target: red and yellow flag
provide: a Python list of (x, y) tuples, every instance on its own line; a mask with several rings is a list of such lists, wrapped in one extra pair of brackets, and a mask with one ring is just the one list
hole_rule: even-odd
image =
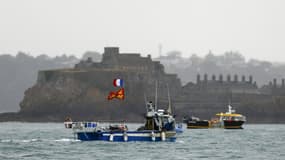
[(111, 100), (115, 98), (122, 100), (123, 100), (125, 96), (124, 93), (124, 88), (119, 89), (118, 91), (114, 92), (110, 92), (107, 99), (110, 100)]

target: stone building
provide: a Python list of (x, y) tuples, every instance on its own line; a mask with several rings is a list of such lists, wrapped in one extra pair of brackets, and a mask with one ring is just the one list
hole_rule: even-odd
[(139, 53), (120, 53), (118, 47), (105, 47), (103, 55), (102, 61), (98, 63), (92, 61), (91, 57), (85, 61), (83, 60), (78, 64), (75, 65), (75, 69), (103, 69), (108, 70), (106, 69), (125, 71), (148, 72), (151, 73), (160, 74), (164, 74), (164, 68), (162, 64), (159, 63), (161, 62), (156, 61), (152, 61), (150, 54), (146, 57), (141, 57)]
[[(151, 56), (143, 57), (136, 53), (128, 54), (119, 52), (119, 48), (115, 47), (106, 47), (101, 62), (93, 62), (91, 58), (82, 61), (73, 68), (39, 71), (37, 83), (25, 92), (25, 96), (23, 100), (20, 104), (22, 113), (28, 113), (32, 110), (43, 114), (55, 110), (59, 113), (69, 113), (74, 116), (79, 116), (83, 114), (91, 116), (106, 117), (118, 117), (123, 114), (128, 114), (128, 116), (144, 112), (145, 101), (144, 96), (149, 100), (154, 100), (156, 84), (158, 92), (158, 103), (162, 108), (166, 108), (168, 92), (167, 86), (169, 86), (170, 93), (173, 99), (180, 95), (181, 87), (181, 83), (176, 74), (169, 74), (165, 73), (163, 65), (156, 61), (152, 61)], [(108, 101), (107, 97), (110, 91), (115, 91), (119, 89), (113, 86), (113, 81), (116, 77), (124, 80), (125, 97), (124, 101)], [(120, 111), (113, 112), (116, 108), (120, 108)], [(104, 111), (107, 107), (109, 112)], [(94, 111), (94, 114), (89, 113)], [(96, 106), (95, 108), (91, 106)]]
[(226, 78), (224, 79), (225, 76), (223, 74), (217, 75), (219, 76), (213, 75), (212, 74), (211, 79), (208, 78), (208, 74), (204, 74), (202, 79), (200, 74), (198, 74), (196, 79), (196, 83), (197, 84), (191, 83), (186, 84), (183, 88), (183, 92), (184, 94), (191, 93), (203, 92), (212, 93), (216, 93), (214, 94), (221, 93), (242, 94), (259, 94), (259, 91), (256, 82), (253, 82), (253, 77), (251, 76), (248, 77), (247, 81), (246, 78), (243, 74), (240, 81), (238, 75), (235, 74), (234, 76), (230, 75), (226, 75)]
[(279, 83), (278, 84), (278, 79), (274, 78), (272, 82), (271, 80), (268, 84), (269, 85), (265, 85), (260, 88), (260, 90), (262, 93), (270, 95), (285, 96), (285, 79), (283, 78), (281, 79)]

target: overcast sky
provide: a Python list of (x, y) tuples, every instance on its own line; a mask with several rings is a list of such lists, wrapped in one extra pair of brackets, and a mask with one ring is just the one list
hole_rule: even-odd
[(162, 43), (164, 53), (168, 51), (177, 50), (183, 52), (183, 56), (187, 57), (194, 53), (201, 56), (206, 55), (211, 49), (214, 54), (221, 54), (228, 50), (238, 51), (244, 55), (247, 59), (252, 58), (274, 61), (285, 61), (285, 0), (279, 0), (171, 0), (100, 0), (0, 0), (0, 54), (9, 53), (14, 55), (20, 50), (35, 56), (43, 53), (52, 56), (64, 54), (80, 56), (87, 50), (94, 50), (102, 52), (104, 46), (119, 46), (122, 52), (140, 52), (144, 55), (151, 54), (158, 57), (158, 46)]

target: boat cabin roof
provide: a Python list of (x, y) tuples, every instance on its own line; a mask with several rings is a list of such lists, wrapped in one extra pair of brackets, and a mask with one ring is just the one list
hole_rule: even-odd
[(242, 115), (240, 114), (232, 113), (234, 114), (224, 113), (218, 113), (215, 115), (219, 116), (232, 117), (242, 117)]

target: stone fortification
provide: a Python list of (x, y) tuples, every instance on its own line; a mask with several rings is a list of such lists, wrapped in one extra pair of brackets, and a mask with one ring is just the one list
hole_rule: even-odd
[[(181, 86), (180, 79), (174, 74), (166, 74), (162, 65), (158, 62), (152, 61), (150, 56), (141, 58), (140, 54), (127, 54), (119, 53), (119, 48), (113, 47), (107, 47), (104, 52), (102, 61), (98, 63), (93, 62), (91, 58), (81, 62), (71, 69), (64, 69), (43, 71), (39, 71), (37, 83), (25, 92), (25, 96), (20, 105), (22, 114), (38, 113), (36, 115), (45, 115), (49, 112), (50, 118), (59, 119), (64, 117), (58, 117), (64, 115), (69, 115), (80, 119), (84, 115), (91, 119), (96, 117), (96, 119), (120, 119), (118, 118), (137, 120), (142, 118), (142, 116), (135, 117), (145, 112), (144, 95), (150, 100), (154, 100), (155, 92), (155, 85), (158, 81), (158, 95), (163, 99), (167, 98), (167, 84), (173, 96), (179, 94)], [(107, 99), (109, 92), (119, 90), (113, 86), (113, 79), (120, 78), (124, 80), (124, 86), (126, 97), (124, 101), (115, 100), (109, 101)]]
[[(196, 83), (190, 82), (183, 86), (176, 74), (171, 74), (165, 73), (164, 68), (158, 61), (153, 61), (150, 55), (143, 57), (137, 53), (120, 53), (118, 47), (106, 47), (101, 62), (93, 62), (91, 58), (82, 61), (73, 68), (39, 71), (38, 76), (37, 83), (25, 92), (24, 98), (20, 104), (21, 110), (18, 114), (13, 115), (15, 120), (38, 121), (62, 121), (66, 116), (70, 116), (77, 120), (116, 120), (141, 121), (145, 112), (145, 99), (154, 101), (155, 91), (155, 85), (158, 81), (158, 102), (159, 108), (166, 108), (168, 104), (167, 85), (169, 86), (172, 101), (172, 105), (178, 121), (184, 116), (189, 116), (193, 115), (203, 118), (209, 118), (219, 112), (224, 112), (227, 108), (228, 103), (231, 103), (234, 108), (239, 112), (247, 116), (249, 122), (285, 122), (285, 82), (283, 78), (280, 83), (275, 79), (267, 85), (260, 88), (257, 85), (252, 76), (225, 75), (221, 74), (208, 76), (207, 74), (202, 75), (198, 74)], [(107, 99), (109, 92), (119, 90), (112, 84), (114, 78), (120, 78), (124, 80), (124, 85), (126, 98), (122, 101), (117, 99), (109, 101)], [(9, 117), (9, 115), (2, 115), (2, 117)]]

